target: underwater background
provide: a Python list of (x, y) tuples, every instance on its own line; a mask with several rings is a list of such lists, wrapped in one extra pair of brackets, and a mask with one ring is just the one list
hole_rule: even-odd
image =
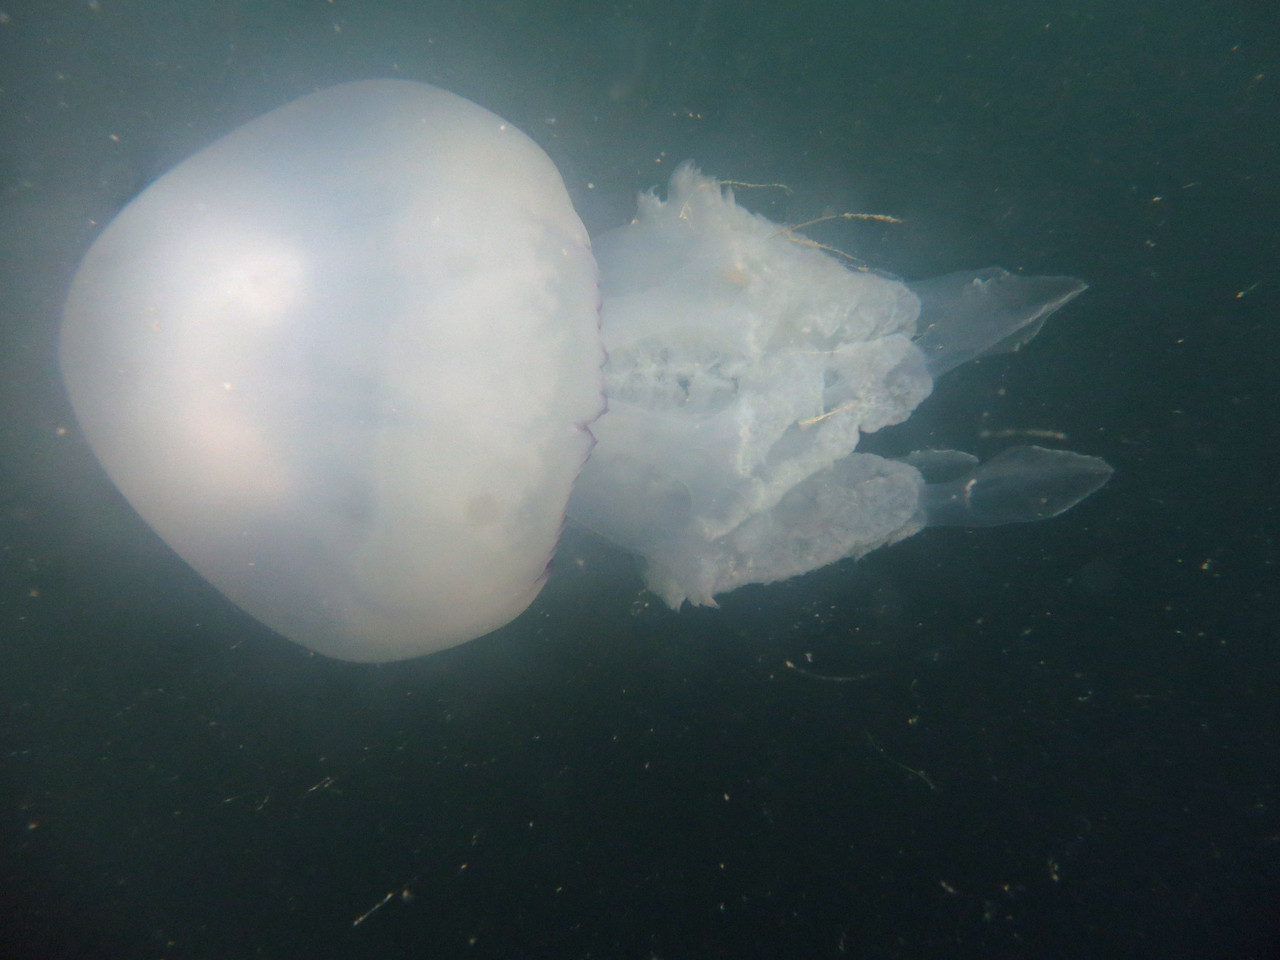
[[(1280, 607), (1277, 591), (1277, 362), (1280, 340), (1280, 13), (1266, 2), (837, 2), (815, 3), (356, 2), (0, 1), (0, 957), (329, 958), (1271, 957), (1280, 955)], [(628, 221), (638, 191), (661, 185), (685, 158), (724, 179), (789, 187), (738, 188), (739, 202), (783, 224), (851, 210), (892, 215), (902, 224), (823, 222), (806, 234), (906, 279), (987, 266), (1083, 277), (1091, 286), (1022, 351), (955, 370), (909, 422), (868, 439), (863, 449), (889, 454), (949, 446), (988, 456), (1046, 430), (1117, 468), (1108, 487), (1049, 522), (978, 530), (938, 529), (793, 581), (732, 592), (717, 609), (670, 611), (643, 589), (633, 560), (570, 530), (547, 588), (527, 613), (498, 633), (428, 658), (381, 666), (329, 662), (269, 632), (206, 585), (143, 524), (111, 486), (79, 434), (60, 384), (55, 352), (61, 303), (80, 256), (109, 217), (173, 164), (247, 120), (318, 87), (369, 76), (420, 79), (464, 95), (515, 123), (550, 153), (592, 234)]]

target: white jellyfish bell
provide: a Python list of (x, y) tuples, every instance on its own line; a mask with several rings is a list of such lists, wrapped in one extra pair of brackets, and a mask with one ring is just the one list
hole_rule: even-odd
[(669, 604), (706, 603), (736, 586), (794, 576), (942, 523), (978, 525), (1038, 519), (1062, 512), (1105, 483), (1111, 469), (1099, 459), (1033, 447), (1014, 448), (983, 464), (955, 451), (931, 451), (898, 461), (853, 452), (861, 434), (905, 420), (930, 391), (934, 377), (976, 355), (1025, 343), (1053, 311), (1085, 288), (1072, 278), (1018, 278), (996, 269), (906, 285), (848, 267), (735, 204), (731, 191), (686, 165), (673, 175), (666, 201), (644, 194), (636, 221), (590, 243), (551, 159), (516, 128), (469, 101), (420, 82), (365, 80), (310, 94), (238, 129), (177, 166), (128, 205), (94, 242), (73, 281), (62, 324), (61, 369), (78, 421), (108, 475), (147, 522), (195, 569), (252, 616), (298, 643), (341, 660), (388, 661), (430, 653), (490, 632), (522, 613), (541, 588), (566, 515), (644, 558), (647, 585)]

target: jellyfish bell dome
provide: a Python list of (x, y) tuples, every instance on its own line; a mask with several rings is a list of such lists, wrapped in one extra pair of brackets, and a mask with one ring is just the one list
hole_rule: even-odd
[(161, 538), (219, 590), (263, 623), (321, 653), (350, 660), (395, 660), (448, 647), (491, 631), (521, 613), (540, 589), (561, 530), (570, 487), (594, 443), (588, 426), (603, 409), (597, 278), (588, 238), (551, 159), (520, 131), (472, 102), (426, 84), (389, 80), (347, 84), (305, 96), (230, 133), (160, 178), (124, 209), (93, 243), (71, 285), (61, 335), (61, 370), (78, 422), (113, 482)]
[(894, 542), (933, 524), (978, 526), (1043, 519), (1061, 513), (1105, 483), (1112, 470), (1102, 460), (1066, 451), (1017, 446), (984, 464), (959, 451), (929, 451), (897, 461), (855, 451), (862, 435), (907, 419), (944, 372), (979, 355), (1018, 348), (1085, 285), (1070, 277), (1022, 277), (994, 268), (910, 284), (856, 269), (737, 204), (731, 189), (687, 164), (673, 174), (666, 199), (642, 194), (635, 220), (590, 242), (552, 162), (533, 141), (487, 110), (433, 86), (409, 81), (360, 81), (309, 94), (230, 133), (166, 174), (124, 209), (92, 245), (71, 285), (60, 341), (63, 378), (82, 430), (112, 480), (163, 540), (226, 596), (272, 629), (320, 653), (347, 660), (389, 661), (430, 653), (491, 632), (522, 613), (540, 590), (566, 517), (641, 558), (646, 586), (672, 607), (705, 603), (744, 584), (778, 581)]

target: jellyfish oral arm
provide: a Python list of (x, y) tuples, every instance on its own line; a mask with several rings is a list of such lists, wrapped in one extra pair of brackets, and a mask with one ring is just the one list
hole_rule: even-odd
[[(1050, 314), (1084, 290), (1084, 283), (1069, 277), (1020, 277), (995, 267), (907, 285), (855, 269), (736, 204), (732, 191), (687, 165), (674, 172), (666, 200), (642, 194), (636, 219), (595, 243), (602, 276), (602, 331), (608, 356), (605, 372), (610, 408), (594, 429), (599, 442), (570, 498), (570, 517), (644, 558), (646, 585), (667, 603), (715, 605), (715, 596), (746, 584), (783, 580), (902, 539), (929, 525), (984, 525), (1040, 519), (1060, 513), (1105, 483), (1111, 469), (1098, 459), (1035, 447), (1018, 448), (985, 463), (955, 452), (946, 482), (930, 483), (919, 469), (926, 457), (895, 461), (854, 451), (862, 435), (902, 421), (931, 393), (934, 378), (979, 355), (1016, 348), (1034, 336)], [(934, 469), (946, 455), (934, 451)]]
[(1036, 335), (1052, 314), (1086, 289), (1087, 285), (1078, 279), (1058, 276), (1017, 276), (997, 266), (973, 272), (960, 272), (916, 282), (910, 285), (921, 305), (915, 343), (925, 356), (929, 371), (935, 378), (964, 363), (986, 354), (1016, 351)]

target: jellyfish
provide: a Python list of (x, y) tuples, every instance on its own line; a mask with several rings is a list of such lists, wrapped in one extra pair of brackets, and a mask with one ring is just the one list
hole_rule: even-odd
[(311, 93), (237, 129), (175, 167), (128, 204), (91, 245), (72, 282), (64, 310), (59, 360), (76, 421), (108, 476), (159, 537), (228, 598), (274, 631), (321, 654), (350, 661), (393, 661), (435, 652), (492, 632), (520, 615), (542, 588), (565, 522), (578, 523), (642, 558), (646, 586), (670, 605), (707, 604), (740, 585), (787, 579), (941, 524), (985, 525), (1039, 519), (1061, 513), (1107, 482), (1111, 468), (1095, 457), (1036, 447), (1012, 448), (984, 463), (958, 451), (925, 451), (897, 460), (854, 451), (861, 436), (907, 419), (944, 372), (983, 353), (1017, 348), (1085, 285), (1068, 277), (1020, 277), (995, 269), (908, 284), (851, 266), (738, 205), (727, 186), (687, 164), (673, 173), (665, 200), (646, 192), (633, 222), (590, 240), (551, 159), (521, 131), (472, 102), (421, 82), (374, 79)]

